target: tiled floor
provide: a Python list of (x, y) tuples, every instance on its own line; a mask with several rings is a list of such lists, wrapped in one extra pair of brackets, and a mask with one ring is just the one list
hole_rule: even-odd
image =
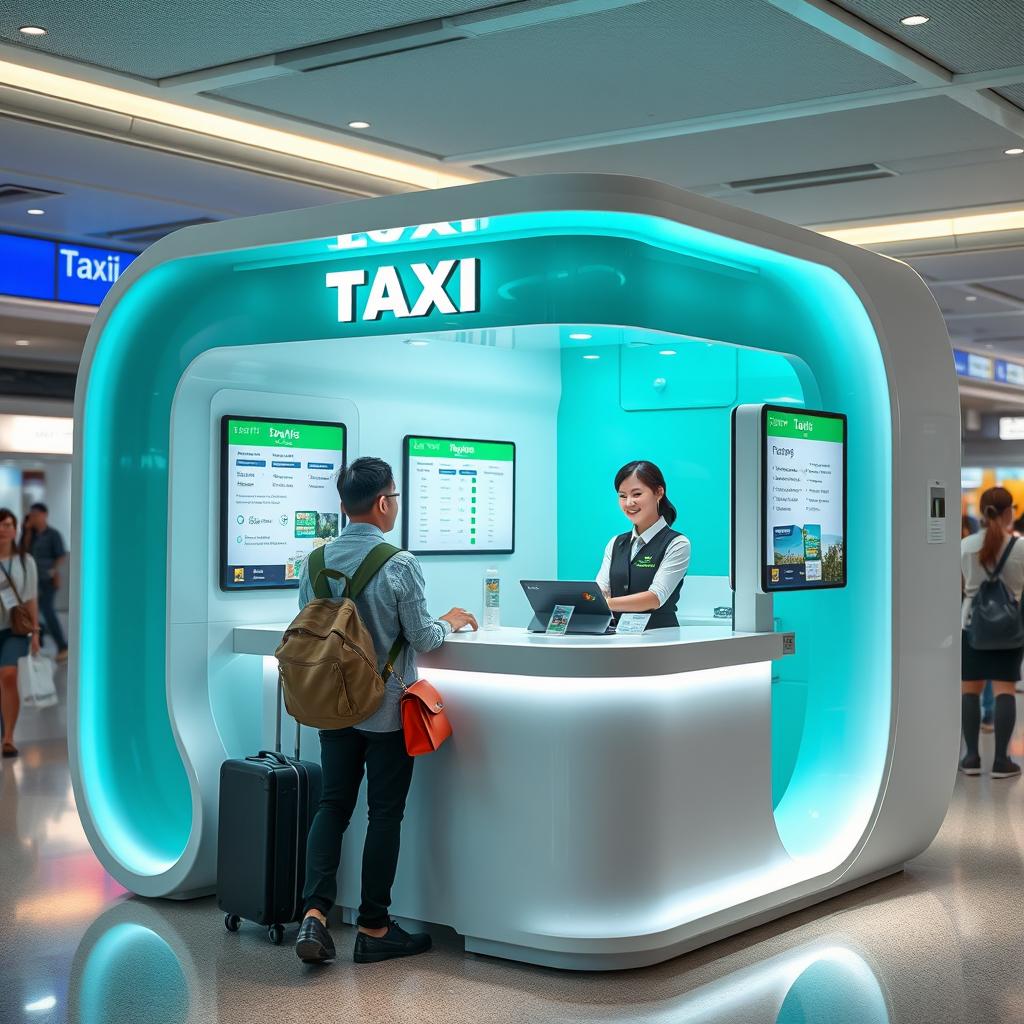
[[(435, 951), (416, 960), (359, 967), (343, 956), (331, 967), (310, 972), (296, 960), (290, 947), (273, 948), (255, 926), (229, 935), (212, 899), (179, 903), (131, 898), (105, 874), (88, 848), (75, 811), (62, 743), (27, 744), (20, 759), (0, 766), (0, 880), (7, 910), (0, 922), (0, 1022), (47, 1024), (67, 1020), (83, 1024), (184, 1024), (188, 1022), (416, 1022), (647, 1022), (661, 1024), (775, 1022), (814, 1024), (933, 1024), (1021, 1022), (1024, 1011), (1024, 782), (960, 778), (946, 823), (932, 847), (897, 876), (658, 967), (611, 974), (568, 974), (463, 954), (454, 936), (441, 934)], [(348, 952), (353, 932), (344, 927), (334, 933), (340, 949)]]

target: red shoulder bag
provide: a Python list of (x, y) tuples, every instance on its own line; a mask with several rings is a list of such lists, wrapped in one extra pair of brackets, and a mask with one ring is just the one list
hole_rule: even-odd
[[(398, 679), (403, 689), (400, 706), (406, 749), (409, 756), (418, 756), (436, 751), (452, 734), (451, 724), (445, 712), (442, 697), (433, 685), (425, 679), (420, 679), (408, 686), (394, 668), (391, 659), (385, 666), (385, 679), (391, 673)], [(396, 660), (401, 649), (393, 654)]]

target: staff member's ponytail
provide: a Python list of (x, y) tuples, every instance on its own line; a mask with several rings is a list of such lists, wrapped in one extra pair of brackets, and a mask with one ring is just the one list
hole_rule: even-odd
[(663, 516), (667, 524), (671, 527), (677, 518), (677, 510), (668, 498), (665, 479), (659, 467), (650, 461), (638, 460), (628, 463), (622, 467), (615, 476), (614, 485), (616, 490), (620, 487), (623, 481), (632, 475), (636, 475), (641, 482), (652, 490), (662, 488), (665, 492), (660, 500), (658, 508), (659, 515)]
[(994, 571), (999, 556), (1006, 541), (1007, 533), (1001, 521), (1004, 513), (1013, 506), (1013, 499), (1011, 493), (1003, 487), (992, 487), (982, 494), (979, 504), (985, 524), (985, 534), (978, 556), (981, 564)]

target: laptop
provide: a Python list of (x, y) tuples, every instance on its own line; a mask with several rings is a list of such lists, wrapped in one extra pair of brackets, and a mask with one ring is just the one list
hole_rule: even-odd
[(542, 633), (546, 631), (548, 622), (555, 605), (566, 605), (575, 608), (567, 629), (567, 634), (589, 634), (600, 635), (609, 631), (613, 620), (612, 613), (601, 591), (594, 581), (565, 581), (521, 580), (521, 585), (534, 612), (528, 631)]

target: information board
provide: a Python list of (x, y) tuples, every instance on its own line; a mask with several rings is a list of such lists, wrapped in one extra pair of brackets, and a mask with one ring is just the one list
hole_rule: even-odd
[(336, 477), (345, 460), (345, 424), (232, 416), (222, 417), (221, 569), (220, 582), (223, 590), (297, 587), (309, 552), (338, 535), (341, 527)]
[(763, 526), (762, 583), (763, 591), (822, 589), (846, 586), (846, 417), (840, 414), (806, 411), (789, 407), (765, 406), (762, 410), (762, 521)]
[(416, 554), (462, 553), (471, 554), (505, 554), (514, 552), (515, 446), (513, 442), (406, 436), (404, 447), (404, 507), (403, 546)]

